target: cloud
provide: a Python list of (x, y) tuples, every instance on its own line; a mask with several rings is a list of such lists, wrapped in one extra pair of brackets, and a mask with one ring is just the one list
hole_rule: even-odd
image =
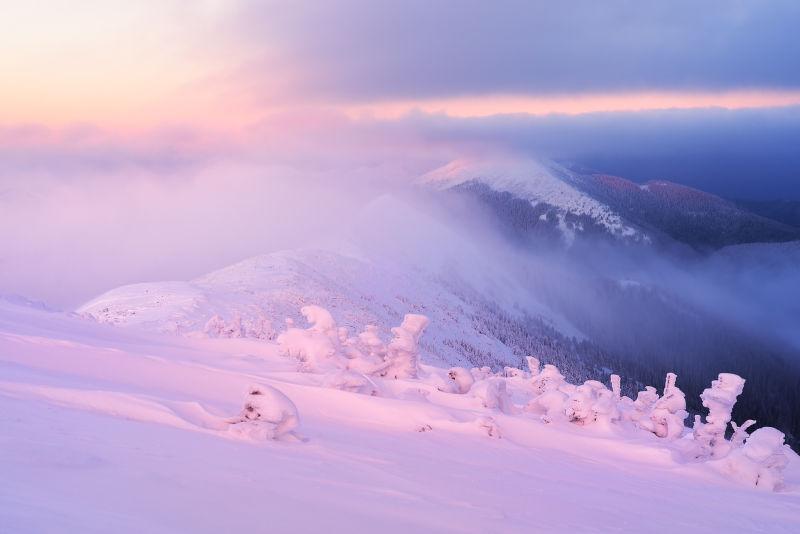
[(664, 179), (686, 184), (729, 198), (774, 199), (800, 199), (800, 154), (796, 149), (796, 139), (800, 138), (800, 107), (732, 110), (711, 109), (597, 113), (578, 115), (551, 115), (545, 116), (511, 115), (465, 119), (420, 113), (407, 116), (403, 121), (406, 127), (415, 129), (423, 140), (433, 143), (448, 140), (451, 144), (476, 148), (494, 146), (581, 164), (602, 172), (615, 174), (638, 181)]
[(261, 43), (261, 63), (254, 61), (250, 74), (275, 89), (276, 72), (289, 75), (290, 81), (278, 76), (285, 90), (308, 99), (360, 101), (432, 98), (478, 94), (563, 94), (655, 90), (688, 90), (721, 91), (745, 88), (800, 88), (800, 71), (795, 67), (800, 56), (800, 42), (795, 37), (800, 4), (791, 0), (765, 2), (746, 0), (731, 2), (726, 0), (661, 2), (616, 1), (599, 3), (589, 0), (565, 3), (521, 0), (495, 2), (410, 0), (403, 2), (377, 2), (369, 0), (347, 0), (338, 2), (253, 3), (242, 9), (236, 28), (250, 44)]

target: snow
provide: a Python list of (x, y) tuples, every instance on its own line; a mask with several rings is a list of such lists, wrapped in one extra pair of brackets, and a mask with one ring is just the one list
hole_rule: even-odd
[(588, 216), (616, 237), (637, 239), (648, 243), (649, 237), (629, 223), (609, 206), (593, 198), (569, 183), (572, 172), (554, 163), (516, 157), (495, 157), (486, 158), (466, 158), (453, 161), (422, 176), (418, 182), (439, 189), (446, 189), (472, 181), (478, 181), (496, 191), (510, 193), (535, 205), (543, 202), (558, 209), (558, 226), (569, 246), (575, 240), (575, 229), (565, 223), (564, 213), (579, 216)]
[[(474, 317), (487, 317), (479, 299), (492, 300), (513, 316), (518, 316), (520, 307), (529, 309), (565, 335), (583, 339), (583, 335), (563, 317), (538, 304), (524, 289), (513, 286), (495, 290), (483, 297), (476, 289), (508, 281), (494, 274), (497, 269), (470, 255), (468, 250), (460, 249), (459, 257), (483, 275), (494, 275), (490, 283), (461, 281), (457, 269), (447, 268), (447, 281), (437, 268), (403, 264), (393, 258), (388, 259), (373, 253), (359, 257), (323, 249), (296, 249), (276, 252), (253, 257), (186, 282), (156, 282), (123, 286), (109, 291), (81, 306), (78, 311), (105, 323), (187, 335), (229, 336), (224, 334), (237, 315), (241, 316), (244, 330), (253, 334), (244, 336), (274, 339), (285, 317), (290, 317), (298, 323), (305, 322), (299, 311), (305, 305), (317, 305), (336, 312), (339, 326), (361, 330), (366, 325), (375, 325), (386, 331), (399, 324), (406, 313), (422, 313), (431, 319), (424, 338), (427, 362), (449, 366), (470, 364), (458, 348), (461, 342), (476, 348), (477, 352), (494, 355), (501, 364), (516, 363), (520, 357), (498, 339), (476, 332)], [(504, 298), (505, 294), (526, 295), (524, 302)]]
[[(673, 442), (620, 424), (545, 423), (533, 413), (515, 411), (532, 378), (525, 373), (482, 380), (497, 405), (489, 408), (475, 395), (446, 392), (448, 369), (420, 364), (418, 378), (372, 378), (351, 388), (353, 376), (304, 372), (271, 341), (241, 338), (187, 338), (101, 324), (83, 317), (0, 301), (0, 532), (201, 532), (239, 531), (312, 532), (328, 531), (441, 532), (605, 532), (611, 530), (654, 532), (796, 532), (800, 510), (800, 458), (780, 445), (783, 439), (771, 430), (757, 429), (727, 464), (685, 462), (676, 443), (692, 442), (688, 436)], [(273, 440), (264, 435), (231, 431), (255, 385), (261, 391), (269, 424), (284, 424), (284, 439)], [(777, 451), (787, 459), (779, 491), (758, 491), (743, 473), (774, 472)], [(531, 373), (546, 374), (536, 384), (549, 391), (563, 380), (556, 371), (532, 362)], [(328, 317), (313, 312), (318, 326)]]

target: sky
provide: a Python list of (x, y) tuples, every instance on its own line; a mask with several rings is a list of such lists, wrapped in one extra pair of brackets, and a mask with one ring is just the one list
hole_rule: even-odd
[[(0, 256), (0, 291), (18, 290), (50, 295), (63, 304), (75, 298), (56, 277), (40, 292), (46, 272), (29, 271), (32, 260), (45, 265), (85, 234), (100, 277), (102, 254), (150, 242), (165, 255), (187, 236), (179, 232), (165, 239), (154, 222), (206, 234), (215, 244), (224, 239), (224, 225), (266, 248), (285, 245), (287, 233), (299, 227), (313, 236), (312, 207), (290, 205), (292, 187), (312, 190), (311, 199), (334, 194), (342, 206), (350, 206), (354, 182), (403, 181), (468, 152), (496, 147), (542, 157), (573, 161), (635, 180), (669, 179), (732, 198), (800, 200), (800, 156), (794, 146), (800, 137), (800, 3), (792, 0), (634, 1), (388, 1), (92, 0), (0, 0), (0, 243), (6, 252)], [(247, 252), (235, 246), (212, 258), (189, 254), (197, 272)], [(187, 274), (185, 269), (141, 265), (123, 278)], [(263, 218), (253, 199), (265, 199), (272, 215)], [(222, 190), (227, 203), (214, 202)]]

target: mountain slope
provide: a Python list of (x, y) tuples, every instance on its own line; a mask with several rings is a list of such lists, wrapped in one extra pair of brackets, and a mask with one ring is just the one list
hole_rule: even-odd
[[(721, 465), (680, 461), (677, 445), (620, 427), (580, 426), (563, 421), (546, 424), (529, 413), (506, 414), (483, 406), (477, 397), (442, 392), (436, 386), (444, 370), (425, 366), (420, 380), (375, 380), (386, 394), (377, 397), (325, 387), (324, 375), (298, 373), (293, 360), (278, 355), (275, 344), (242, 339), (187, 339), (111, 327), (76, 317), (0, 302), (0, 425), (3, 429), (0, 457), (0, 520), (4, 531), (19, 533), (62, 532), (204, 532), (269, 530), (299, 532), (381, 530), (385, 532), (458, 532), (605, 531), (612, 525), (646, 532), (748, 532), (767, 524), (771, 532), (794, 532), (800, 508), (800, 458), (787, 450), (786, 487), (779, 493), (759, 491), (734, 481)], [(280, 389), (298, 407), (301, 440), (259, 441), (231, 431), (226, 420), (240, 411), (248, 385), (255, 382)], [(502, 430), (502, 439), (492, 439), (480, 425), (489, 416)]]
[[(533, 221), (535, 225), (537, 220), (550, 225), (556, 225), (569, 244), (577, 234), (587, 230), (586, 225), (596, 226), (616, 238), (627, 241), (648, 242), (650, 238), (639, 228), (628, 223), (611, 207), (585, 194), (564, 179), (563, 174), (567, 169), (560, 169), (561, 173), (554, 171), (554, 164), (546, 165), (533, 160), (521, 159), (465, 159), (454, 161), (421, 177), (418, 183), (440, 190), (456, 189), (469, 190), (478, 184), (496, 193), (505, 193), (527, 202), (534, 208), (539, 207), (539, 211)], [(479, 194), (487, 191), (474, 188)]]
[(385, 333), (400, 322), (405, 313), (421, 313), (430, 317), (432, 323), (423, 342), (429, 362), (445, 365), (493, 366), (520, 365), (526, 355), (537, 355), (545, 361), (558, 364), (568, 376), (578, 379), (589, 375), (586, 362), (579, 355), (574, 337), (583, 337), (563, 317), (527, 300), (526, 312), (514, 306), (503, 307), (489, 299), (453, 271), (447, 278), (432, 271), (318, 249), (301, 249), (257, 256), (187, 282), (165, 282), (129, 285), (112, 290), (83, 305), (78, 311), (105, 323), (201, 336), (206, 322), (216, 314), (229, 322), (241, 317), (246, 335), (272, 339), (285, 327), (281, 319), (290, 318), (300, 325), (305, 321), (298, 312), (303, 305), (314, 304), (332, 310), (341, 325), (353, 331), (367, 324), (375, 324)]
[(745, 243), (790, 241), (800, 239), (800, 230), (753, 213), (715, 195), (685, 186), (666, 181), (652, 181), (639, 185), (619, 177), (606, 175), (593, 175), (583, 180), (585, 190), (615, 207), (627, 219), (649, 227), (655, 228), (674, 239), (699, 249), (717, 249), (725, 246)]
[(800, 240), (800, 229), (755, 214), (717, 196), (667, 181), (652, 181), (641, 185), (619, 177), (576, 170), (551, 162), (520, 158), (496, 158), (456, 160), (421, 177), (418, 182), (433, 189), (467, 192), (482, 201), (517, 231), (541, 235), (554, 230), (570, 245), (576, 238), (605, 236), (619, 242), (648, 244), (655, 242), (668, 245), (674, 240), (700, 250), (715, 249), (740, 243)]

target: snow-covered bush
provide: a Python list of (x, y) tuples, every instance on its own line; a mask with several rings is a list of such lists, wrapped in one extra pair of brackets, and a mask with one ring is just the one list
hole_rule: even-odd
[(241, 315), (238, 311), (235, 312), (231, 321), (227, 322), (222, 330), (221, 337), (232, 338), (240, 338), (245, 337), (245, 331)]
[(275, 334), (271, 320), (262, 313), (259, 313), (259, 315), (253, 319), (250, 320), (245, 323), (245, 337), (266, 340), (270, 340), (274, 338)]
[(730, 441), (733, 448), (738, 448), (744, 445), (744, 443), (749, 434), (746, 430), (757, 422), (754, 420), (748, 420), (739, 427), (735, 422), (731, 421), (731, 425), (734, 431), (731, 437)]
[(309, 323), (310, 327), (305, 329), (290, 327), (276, 338), (281, 350), (286, 355), (297, 358), (301, 363), (301, 370), (309, 372), (330, 370), (345, 367), (340, 354), (340, 344), (338, 331), (335, 323), (329, 312), (323, 308), (311, 305), (302, 308), (301, 312)]
[(734, 450), (722, 461), (724, 471), (734, 478), (744, 483), (763, 490), (772, 491), (780, 489), (783, 484), (783, 471), (789, 461), (785, 453), (784, 434), (772, 427), (761, 427), (748, 436), (743, 446)]
[(531, 390), (533, 397), (526, 406), (524, 410), (541, 415), (544, 421), (550, 422), (558, 418), (564, 418), (566, 406), (569, 396), (575, 391), (575, 386), (567, 383), (556, 366), (548, 364), (531, 379)]
[(595, 389), (585, 383), (576, 387), (575, 391), (568, 397), (565, 407), (565, 414), (568, 420), (581, 425), (594, 421), (594, 412), (591, 410), (596, 399)]
[(296, 406), (288, 397), (275, 388), (264, 385), (253, 385), (248, 388), (248, 394), (240, 415), (229, 420), (231, 432), (257, 440), (278, 439), (293, 432), (299, 426), (299, 416)]
[(204, 325), (203, 331), (208, 337), (215, 338), (241, 338), (272, 339), (274, 336), (274, 331), (270, 320), (261, 313), (253, 319), (244, 320), (239, 312), (235, 312), (230, 321), (226, 321), (223, 317), (218, 314), (213, 315)]
[(203, 331), (207, 336), (212, 337), (220, 337), (225, 327), (225, 322), (221, 316), (217, 314), (215, 314), (207, 321), (204, 327)]
[(386, 344), (379, 338), (377, 326), (371, 325), (367, 325), (363, 332), (354, 337), (347, 336), (346, 329), (340, 328), (340, 338), (342, 347), (344, 354), (347, 359), (347, 368), (358, 373), (371, 374), (375, 372), (383, 366), (386, 353)]
[(475, 382), (475, 380), (471, 372), (464, 368), (460, 367), (454, 367), (449, 370), (447, 375), (452, 384), (450, 389), (453, 393), (462, 394), (469, 392)]
[(507, 414), (512, 414), (516, 412), (516, 409), (507, 390), (506, 381), (502, 378), (490, 378), (485, 380), (475, 383), (471, 389), (471, 393), (482, 401), (483, 406), (490, 409), (496, 409)]
[(659, 398), (656, 389), (651, 386), (646, 386), (644, 390), (638, 392), (636, 400), (633, 403), (634, 410), (632, 414), (632, 420), (637, 421), (642, 421), (647, 420), (652, 409)]
[(648, 387), (640, 393), (633, 405), (633, 412), (628, 412), (629, 419), (635, 422), (638, 427), (653, 433), (660, 438), (675, 439), (680, 437), (684, 429), (684, 421), (689, 414), (686, 410), (686, 395), (674, 384), (678, 376), (673, 373), (668, 373), (664, 386), (664, 395), (659, 397), (654, 388)]
[(426, 316), (415, 314), (406, 314), (400, 326), (391, 329), (394, 336), (387, 347), (385, 360), (386, 364), (380, 372), (381, 376), (392, 378), (416, 378), (418, 373), (419, 355), (418, 341), (429, 322)]
[(308, 305), (300, 310), (311, 326), (304, 329), (295, 327), (287, 318), (287, 330), (276, 338), (283, 354), (297, 358), (301, 363), (300, 370), (308, 372), (331, 372), (335, 370), (348, 370), (358, 374), (395, 378), (417, 378), (419, 364), (419, 339), (428, 323), (426, 316), (408, 313), (400, 326), (391, 329), (394, 338), (387, 344), (382, 341), (375, 325), (367, 325), (364, 331), (354, 337), (350, 336), (346, 328), (339, 328), (328, 311), (318, 306)]
[(717, 380), (712, 381), (711, 387), (704, 390), (701, 395), (702, 405), (709, 410), (705, 423), (700, 423), (700, 417), (696, 415), (693, 430), (693, 437), (696, 445), (695, 458), (721, 458), (728, 454), (731, 448), (731, 443), (725, 440), (725, 432), (730, 421), (732, 410), (737, 398), (743, 391), (745, 380), (737, 375), (729, 373), (720, 373)]
[(541, 371), (532, 377), (532, 386), (534, 395), (538, 395), (550, 391), (559, 389), (562, 386), (566, 384), (565, 378), (564, 377), (556, 366), (548, 364), (547, 363)]

